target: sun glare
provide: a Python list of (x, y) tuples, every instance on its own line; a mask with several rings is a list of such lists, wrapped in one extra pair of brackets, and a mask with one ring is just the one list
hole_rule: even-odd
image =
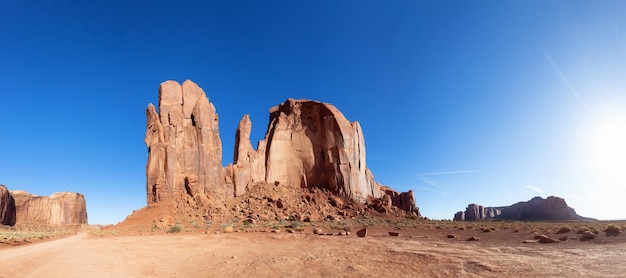
[(589, 134), (588, 147), (590, 158), (591, 167), (596, 175), (600, 175), (599, 178), (606, 182), (613, 184), (617, 183), (626, 184), (626, 115), (613, 115), (601, 119), (592, 127)]

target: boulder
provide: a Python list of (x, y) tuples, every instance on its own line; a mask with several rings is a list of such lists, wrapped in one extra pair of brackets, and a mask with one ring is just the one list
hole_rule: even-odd
[(556, 243), (559, 241), (550, 238), (544, 235), (535, 235), (534, 239), (537, 240), (538, 240), (539, 243)]
[(359, 230), (356, 233), (358, 237), (363, 237), (367, 236), (367, 228), (363, 228)]
[(580, 240), (590, 240), (595, 238), (596, 234), (590, 231), (584, 231), (581, 235)]
[(16, 215), (16, 224), (23, 223), (33, 223), (47, 225), (72, 225), (87, 224), (87, 219), (86, 204), (84, 196), (80, 193), (62, 192), (53, 194), (49, 196), (36, 196), (21, 190), (10, 191), (15, 201)]
[(5, 186), (0, 184), (0, 224), (5, 225), (14, 225), (16, 221), (16, 211), (15, 202), (13, 197), (10, 192)]

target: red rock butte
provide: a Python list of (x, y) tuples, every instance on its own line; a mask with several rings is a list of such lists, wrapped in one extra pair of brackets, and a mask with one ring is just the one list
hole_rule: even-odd
[(21, 190), (14, 190), (10, 191), (4, 186), (0, 184), (0, 224), (9, 225), (28, 223), (32, 224), (55, 225), (73, 225), (88, 224), (85, 198), (81, 193), (61, 192), (55, 193), (49, 196), (37, 196)]
[(270, 121), (264, 139), (259, 141), (255, 150), (250, 142), (251, 118), (245, 114), (239, 123), (235, 138), (234, 163), (222, 167), (222, 145), (218, 127), (218, 114), (203, 90), (189, 79), (181, 85), (175, 81), (167, 81), (160, 84), (158, 113), (154, 105), (149, 104), (147, 110), (147, 128), (145, 140), (148, 150), (148, 160), (146, 169), (148, 205), (168, 202), (206, 212), (208, 207), (223, 207), (228, 200), (247, 194), (260, 183), (271, 184), (288, 188), (313, 189), (328, 192), (344, 200), (362, 204), (380, 203), (419, 216), (412, 191), (399, 193), (375, 181), (373, 175), (366, 165), (366, 153), (362, 129), (358, 122), (349, 122), (341, 112), (333, 105), (316, 101), (289, 99), (278, 106), (270, 108)]

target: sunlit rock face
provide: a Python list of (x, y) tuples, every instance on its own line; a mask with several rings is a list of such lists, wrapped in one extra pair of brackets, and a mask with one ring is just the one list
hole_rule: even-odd
[(159, 112), (151, 103), (147, 110), (147, 127), (145, 142), (148, 148), (147, 179), (147, 204), (165, 201), (188, 204), (198, 207), (207, 204), (218, 205), (228, 199), (246, 194), (255, 183), (262, 181), (288, 187), (325, 189), (340, 197), (364, 203), (373, 198), (390, 197), (392, 205), (419, 215), (412, 191), (399, 193), (377, 183), (367, 166), (363, 133), (359, 122), (349, 122), (339, 110), (330, 104), (309, 100), (288, 99), (284, 103), (270, 109), (270, 120), (264, 140), (259, 141), (255, 150), (250, 141), (252, 122), (248, 115), (244, 115), (239, 123), (235, 137), (234, 163), (222, 168), (222, 148), (218, 128), (218, 118), (215, 107), (208, 100), (204, 91), (188, 79), (181, 85), (174, 81), (167, 81), (161, 84), (159, 92)]
[(162, 83), (159, 90), (159, 113), (151, 103), (146, 111), (147, 117), (147, 127), (145, 142), (148, 148), (147, 179), (147, 200), (148, 204), (166, 200), (173, 200), (194, 203), (207, 201), (209, 196), (219, 203), (232, 196), (232, 190), (226, 187), (223, 177), (222, 158), (222, 147), (219, 135), (218, 118), (215, 108), (209, 101), (203, 90), (194, 83), (188, 80), (181, 85), (174, 81), (167, 81)]
[(16, 219), (15, 224), (27, 223), (31, 223), (47, 225), (70, 225), (87, 224), (88, 219), (87, 216), (85, 197), (81, 193), (63, 192), (55, 193), (49, 196), (36, 196), (21, 190), (14, 190), (10, 192), (15, 201)]
[(265, 155), (266, 182), (280, 181), (289, 186), (323, 188), (331, 191), (339, 196), (346, 197), (362, 202), (366, 201), (368, 196), (379, 197), (385, 194), (381, 186), (375, 182), (365, 163), (365, 147), (361, 128), (358, 122), (351, 123), (332, 105), (310, 100), (296, 100), (290, 99), (279, 106), (270, 109), (270, 120), (269, 129), (265, 137), (266, 147)]

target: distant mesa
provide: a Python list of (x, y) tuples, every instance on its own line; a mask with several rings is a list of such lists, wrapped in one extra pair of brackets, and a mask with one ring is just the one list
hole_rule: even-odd
[[(270, 109), (270, 119), (265, 138), (259, 141), (255, 150), (250, 142), (251, 120), (247, 114), (243, 116), (236, 131), (233, 163), (222, 167), (222, 145), (218, 127), (218, 114), (203, 90), (188, 79), (181, 85), (174, 81), (167, 81), (160, 84), (158, 112), (154, 105), (149, 104), (147, 110), (147, 128), (145, 140), (148, 149), (147, 176), (147, 205), (169, 204), (175, 207), (179, 215), (184, 210), (208, 219), (216, 215), (237, 198), (247, 198), (247, 206), (252, 195), (278, 205), (278, 210), (267, 214), (259, 215), (254, 211), (247, 211), (251, 218), (293, 218), (296, 213), (301, 218), (321, 213), (307, 210), (303, 204), (332, 203), (337, 216), (341, 214), (337, 209), (350, 208), (357, 210), (361, 205), (383, 213), (393, 211), (419, 215), (412, 191), (400, 193), (378, 183), (367, 166), (363, 133), (359, 122), (349, 122), (341, 112), (333, 105), (316, 101), (288, 99), (283, 103)], [(287, 191), (298, 192), (302, 200), (290, 200), (299, 203), (303, 209), (288, 212), (283, 209), (297, 204), (276, 203)]]
[(555, 196), (551, 196), (544, 199), (540, 197), (535, 197), (526, 202), (520, 202), (510, 206), (496, 207), (485, 207), (475, 204), (469, 204), (465, 211), (459, 211), (454, 216), (454, 221), (466, 221), (493, 220), (497, 219), (504, 220), (539, 221), (543, 220), (547, 221), (568, 220), (596, 220), (591, 218), (583, 217), (577, 214), (574, 209), (568, 207), (564, 199)]
[(27, 223), (49, 225), (74, 225), (87, 224), (87, 219), (86, 204), (84, 196), (80, 193), (62, 192), (53, 194), (49, 196), (36, 196), (21, 190), (17, 190), (9, 191), (4, 185), (0, 185), (0, 223), (4, 225), (11, 225)]

